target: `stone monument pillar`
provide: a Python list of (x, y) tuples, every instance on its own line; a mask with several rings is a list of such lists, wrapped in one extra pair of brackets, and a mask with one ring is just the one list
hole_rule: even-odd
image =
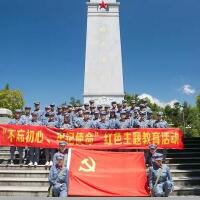
[(120, 31), (119, 14), (119, 7), (120, 3), (115, 0), (90, 0), (87, 3), (88, 8), (87, 21), (86, 51), (85, 66), (84, 89), (84, 103), (88, 102), (91, 99), (95, 100), (96, 104), (110, 104), (110, 102), (115, 101), (121, 103), (124, 97), (123, 74), (122, 64), (121, 45)]

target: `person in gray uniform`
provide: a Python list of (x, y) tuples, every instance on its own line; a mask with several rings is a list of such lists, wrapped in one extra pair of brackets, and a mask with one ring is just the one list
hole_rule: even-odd
[(64, 116), (63, 122), (60, 124), (60, 128), (63, 129), (73, 129), (74, 127), (71, 121), (71, 119), (70, 114), (66, 113)]
[(23, 109), (25, 109), (24, 112), (25, 113), (21, 116), (21, 120), (26, 122), (25, 123), (25, 124), (29, 123), (29, 120), (30, 122), (32, 117), (31, 112), (31, 107), (27, 106)]
[(153, 118), (153, 113), (150, 109), (148, 112), (147, 110), (147, 116), (148, 124), (148, 128), (153, 128), (154, 126), (155, 120)]
[(93, 100), (91, 100), (89, 101), (90, 107), (93, 106), (97, 107), (95, 105), (95, 101)]
[(67, 197), (67, 192), (68, 172), (67, 168), (64, 163), (64, 157), (63, 155), (59, 155), (56, 157), (57, 163), (56, 161), (56, 165), (53, 165), (50, 170), (49, 177), (49, 182), (51, 188), (52, 186), (52, 192), (54, 197)]
[(100, 119), (97, 123), (95, 128), (100, 129), (109, 129), (110, 128), (109, 123), (109, 122), (110, 121), (106, 120), (106, 112), (102, 111), (100, 114)]
[[(32, 148), (29, 148), (30, 159), (30, 163), (28, 165), (29, 167), (34, 165), (36, 167), (38, 165), (39, 161), (40, 152), (40, 148), (34, 147), (30, 147)], [(29, 122), (27, 125), (40, 126), (43, 124), (39, 121), (38, 120), (38, 114), (37, 112), (33, 112), (32, 115), (32, 120), (30, 121)]]
[(53, 157), (53, 165), (56, 165), (57, 161), (57, 156), (62, 155), (60, 156), (64, 156), (64, 165), (67, 166), (68, 153), (68, 149), (66, 147), (67, 143), (64, 141), (60, 141), (59, 143), (58, 152), (55, 153)]
[(41, 121), (41, 119), (44, 114), (44, 113), (40, 108), (40, 102), (35, 102), (34, 105), (35, 108), (34, 109), (35, 113), (36, 111), (38, 115), (38, 120)]
[(55, 103), (51, 103), (50, 105), (51, 111), (52, 113), (56, 114), (55, 105)]
[(83, 120), (84, 116), (84, 112), (82, 108), (79, 108), (77, 114), (75, 118), (74, 116), (74, 120), (73, 124), (75, 128), (82, 128), (80, 126), (82, 125), (80, 125)]
[(95, 111), (94, 116), (92, 120), (93, 126), (95, 129), (97, 126), (97, 124), (99, 121), (100, 114), (99, 111)]
[(174, 185), (172, 177), (170, 172), (170, 168), (165, 164), (162, 163), (163, 157), (163, 156), (161, 153), (160, 156), (156, 157), (155, 159), (152, 167), (150, 167), (149, 172), (149, 186), (151, 191), (151, 195), (154, 197), (168, 197), (170, 193), (174, 190)]
[(136, 101), (135, 100), (131, 100), (131, 106), (129, 110), (130, 112), (131, 117), (135, 116), (134, 115), (134, 111), (136, 106)]
[[(17, 150), (19, 153), (19, 163), (21, 167), (23, 164), (23, 152), (24, 148), (23, 147), (19, 147), (11, 146), (10, 149), (10, 165), (14, 165), (14, 159), (15, 151)], [(22, 111), (20, 109), (16, 109), (15, 111), (14, 118), (10, 120), (9, 124), (18, 125), (25, 125), (26, 121), (25, 122), (22, 118), (21, 120)]]
[(99, 112), (100, 114), (103, 110), (103, 106), (101, 105), (99, 105), (98, 104), (97, 109)]
[(110, 114), (110, 105), (105, 105), (104, 110), (106, 113), (106, 119), (109, 120)]
[(86, 111), (90, 111), (90, 105), (87, 103), (85, 103), (84, 106), (84, 110)]
[(49, 106), (45, 106), (45, 110), (44, 114), (40, 117), (40, 121), (41, 121), (43, 125), (47, 125), (46, 124), (48, 121), (49, 117), (49, 113), (51, 113), (51, 107)]
[(138, 126), (139, 122), (138, 122), (140, 117), (139, 112), (139, 107), (136, 107), (134, 110), (134, 111), (131, 117), (131, 127), (134, 128), (138, 128)]
[(110, 129), (116, 129), (117, 127), (117, 121), (118, 121), (115, 110), (111, 110), (110, 112), (109, 123)]
[(154, 128), (168, 128), (168, 124), (163, 118), (163, 112), (158, 112), (157, 115), (157, 119), (154, 124)]
[(146, 113), (152, 109), (149, 107), (148, 106), (148, 102), (147, 98), (145, 98), (141, 101), (143, 101), (144, 107), (143, 109)]
[(93, 128), (93, 124), (91, 119), (90, 118), (90, 111), (84, 111), (84, 114), (82, 119), (81, 117), (78, 121), (77, 119), (76, 125), (77, 123), (77, 128)]
[(123, 110), (127, 110), (127, 100), (122, 100), (122, 108)]
[(68, 109), (67, 114), (69, 114), (70, 118), (70, 122), (73, 126), (73, 123), (75, 120), (77, 116), (73, 109), (73, 107), (70, 103), (67, 107)]
[(60, 127), (63, 122), (64, 119), (62, 118), (64, 118), (62, 114), (62, 107), (61, 106), (57, 106), (57, 112), (55, 116), (55, 120), (58, 122), (59, 126)]
[(122, 104), (118, 103), (117, 105), (117, 109), (116, 114), (117, 118), (120, 119), (120, 115), (122, 110)]
[(146, 165), (149, 167), (151, 167), (153, 164), (155, 158), (159, 155), (160, 155), (157, 151), (157, 145), (155, 144), (150, 144), (149, 147), (149, 149), (145, 151), (145, 157)]
[(90, 107), (90, 118), (92, 119), (94, 115), (96, 107), (97, 106), (93, 105), (91, 106)]
[(62, 116), (63, 116), (68, 112), (68, 108), (67, 105), (62, 105)]
[(140, 119), (138, 121), (137, 127), (140, 128), (148, 128), (148, 120), (146, 120), (145, 115), (146, 117), (146, 112), (144, 111), (140, 111)]
[[(46, 148), (45, 151), (46, 162), (45, 164), (46, 168), (47, 166), (51, 167), (53, 164), (53, 156), (55, 152), (55, 149), (51, 148)], [(57, 121), (55, 119), (55, 113), (51, 112), (50, 114), (49, 112), (49, 118), (47, 123), (46, 124), (47, 127), (57, 127), (59, 126)]]
[(122, 110), (120, 114), (120, 118), (118, 121), (117, 119), (116, 128), (120, 129), (124, 129), (131, 128), (131, 124), (130, 120), (127, 120), (126, 118), (126, 114), (127, 116), (126, 110)]
[(115, 101), (111, 102), (111, 110), (114, 110), (116, 113), (117, 109), (117, 103), (118, 102)]

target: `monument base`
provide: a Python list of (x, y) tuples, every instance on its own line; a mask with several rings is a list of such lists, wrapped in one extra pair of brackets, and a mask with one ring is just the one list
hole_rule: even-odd
[(84, 103), (89, 103), (90, 100), (94, 100), (96, 105), (109, 105), (112, 103), (110, 102), (116, 101), (118, 103), (122, 103), (122, 100), (124, 100), (124, 95), (117, 95), (113, 96), (112, 94), (112, 96), (106, 95), (100, 95), (102, 96), (98, 95), (100, 96), (96, 95), (84, 95)]

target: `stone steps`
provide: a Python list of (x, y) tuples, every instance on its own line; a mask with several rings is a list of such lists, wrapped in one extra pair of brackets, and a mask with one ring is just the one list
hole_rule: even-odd
[(22, 186), (39, 187), (47, 187), (49, 186), (48, 179), (49, 178), (38, 178), (40, 177), (34, 178), (32, 178), (28, 177), (30, 178), (18, 177), (0, 177), (0, 186), (15, 186), (19, 185)]
[(186, 157), (188, 158), (182, 157), (168, 158), (167, 156), (166, 161), (166, 162), (171, 164), (172, 163), (191, 163), (191, 162), (195, 163), (199, 163), (200, 161), (200, 157), (195, 157), (191, 156), (193, 157)]
[(168, 167), (169, 165), (175, 185), (175, 189), (171, 196), (200, 196), (200, 175), (199, 177), (200, 169), (200, 138), (185, 138), (184, 141), (184, 147), (185, 147), (183, 151), (169, 150), (167, 152), (167, 162), (169, 162)]
[[(0, 147), (0, 196), (36, 196), (47, 197), (48, 181), (48, 176), (49, 170), (44, 165), (40, 165), (36, 167), (29, 167), (26, 165), (21, 166), (17, 165), (11, 166), (6, 164), (8, 161), (10, 156), (9, 153), (9, 147)], [(168, 150), (166, 162), (170, 168), (171, 172), (175, 185), (175, 189), (171, 196), (200, 196), (200, 138), (188, 138), (184, 140), (185, 144), (185, 148), (183, 151), (177, 150)], [(42, 162), (44, 162), (42, 158)]]
[(183, 187), (177, 187), (177, 185), (174, 189), (173, 193), (169, 195), (172, 196), (191, 196), (189, 195), (194, 196), (200, 196), (200, 186), (196, 186), (190, 187), (192, 186), (186, 187), (187, 186)]
[(0, 170), (9, 170), (7, 171), (11, 170), (9, 171), (14, 170), (27, 170), (25, 171), (30, 170), (36, 171), (39, 170), (47, 170), (47, 172), (49, 168), (45, 168), (47, 167), (44, 165), (38, 165), (37, 167), (31, 166), (32, 167), (27, 167), (27, 165), (20, 166), (18, 165), (9, 165), (4, 164), (0, 165)]
[(175, 186), (183, 187), (186, 186), (194, 186), (198, 187), (200, 182), (200, 177), (173, 177), (173, 179)]
[[(200, 147), (193, 147), (195, 148), (187, 147), (189, 148), (185, 148), (182, 150), (176, 151), (177, 152), (175, 153), (188, 152), (199, 152), (200, 151)], [(175, 151), (175, 150), (167, 150), (168, 153), (174, 153)]]
[(171, 170), (176, 169), (182, 170), (191, 169), (200, 169), (200, 163), (181, 163), (183, 164), (177, 163), (171, 163), (173, 164), (168, 164), (168, 166), (169, 166)]
[(183, 146), (186, 148), (198, 148), (199, 146), (199, 144), (197, 143), (187, 143)]
[(20, 177), (29, 178), (39, 178), (37, 177), (43, 178), (47, 178), (49, 174), (49, 171), (47, 170), (32, 170), (34, 169), (30, 170), (29, 169), (21, 170), (6, 170), (8, 169), (1, 170), (0, 168), (0, 180), (2, 177), (6, 177), (8, 178), (13, 177), (22, 178)]
[(0, 186), (0, 196), (24, 196), (22, 197), (26, 196), (29, 197), (27, 196), (40, 197), (46, 197), (47, 195), (48, 187), (45, 186), (41, 187), (36, 187), (22, 186), (24, 187), (20, 186)]
[(191, 144), (191, 143), (196, 144), (198, 144), (199, 140), (200, 139), (187, 139), (185, 140), (184, 138), (184, 143)]
[(200, 169), (196, 169), (190, 170), (192, 169), (188, 170), (173, 169), (169, 170), (171, 171), (172, 177), (196, 177), (196, 176), (200, 177)]
[(191, 152), (168, 152), (167, 155), (168, 158), (173, 158), (176, 157), (174, 158), (180, 157), (178, 158), (184, 157), (184, 158), (188, 157), (192, 157), (190, 156), (195, 157), (200, 157), (200, 151), (198, 152), (195, 151)]

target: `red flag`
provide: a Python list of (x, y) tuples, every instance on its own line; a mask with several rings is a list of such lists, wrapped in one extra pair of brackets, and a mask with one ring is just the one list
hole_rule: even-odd
[(147, 188), (147, 179), (145, 163), (144, 158), (144, 153), (132, 152), (117, 153), (113, 152), (93, 151), (82, 150), (76, 149), (72, 149), (71, 154), (69, 173), (69, 186), (68, 195), (73, 196), (149, 196), (149, 192)]

